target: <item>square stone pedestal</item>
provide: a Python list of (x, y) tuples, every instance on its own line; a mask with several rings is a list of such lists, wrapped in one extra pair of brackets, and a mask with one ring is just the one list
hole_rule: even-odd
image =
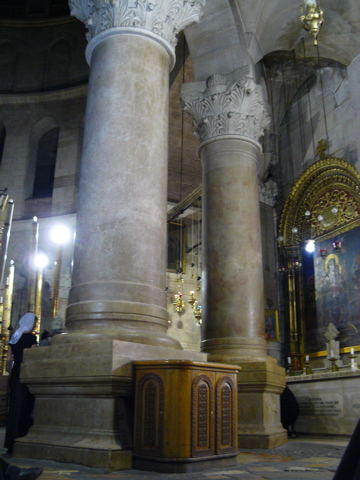
[(287, 432), (282, 426), (280, 416), (280, 395), (285, 387), (285, 370), (272, 361), (268, 361), (249, 363), (241, 362), (241, 370), (238, 375), (239, 422), (239, 447), (246, 448), (252, 448), (269, 449), (282, 445), (288, 441)]
[(51, 346), (25, 350), (21, 377), (36, 397), (34, 424), (26, 437), (18, 439), (15, 443), (14, 455), (22, 457), (53, 460), (115, 470), (132, 468), (133, 427), (134, 417), (134, 393), (135, 387), (133, 367), (133, 360), (172, 359), (206, 361), (206, 355), (163, 347), (158, 347), (107, 339), (75, 344), (59, 344)]

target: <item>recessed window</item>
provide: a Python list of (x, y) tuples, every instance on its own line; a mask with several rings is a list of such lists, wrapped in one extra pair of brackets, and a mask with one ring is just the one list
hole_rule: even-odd
[(38, 142), (38, 147), (37, 151), (35, 176), (33, 192), (32, 198), (42, 198), (51, 197), (53, 192), (55, 170), (59, 131), (59, 128), (53, 128), (42, 135)]

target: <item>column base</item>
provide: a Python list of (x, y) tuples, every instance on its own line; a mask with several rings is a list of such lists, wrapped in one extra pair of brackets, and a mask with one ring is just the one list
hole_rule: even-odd
[(25, 350), (21, 378), (28, 386), (36, 398), (34, 424), (26, 436), (15, 441), (14, 455), (26, 458), (45, 459), (113, 470), (132, 468), (133, 427), (134, 419), (134, 394), (135, 384), (132, 360), (160, 360), (164, 359), (206, 361), (206, 356), (202, 354), (173, 349), (105, 339), (79, 344), (62, 344)]
[(280, 395), (284, 389), (286, 382), (284, 369), (276, 364), (273, 358), (269, 357), (261, 362), (241, 363), (242, 368), (238, 375), (239, 422), (238, 427), (238, 435), (239, 447), (267, 449), (276, 447), (287, 443), (288, 439), (287, 431), (283, 428), (280, 418)]
[(282, 426), (280, 418), (280, 395), (286, 386), (285, 369), (279, 366), (275, 358), (268, 356), (263, 352), (261, 356), (250, 357), (246, 349), (239, 349), (231, 354), (215, 353), (209, 355), (208, 361), (239, 365), (241, 369), (238, 375), (238, 409), (239, 413), (238, 422), (238, 439), (240, 447), (251, 448), (273, 448), (288, 442), (287, 432)]
[(271, 449), (285, 444), (288, 440), (287, 432), (283, 433), (276, 433), (260, 436), (262, 435), (239, 435), (238, 444), (239, 448), (260, 449)]
[[(75, 445), (70, 446), (61, 445), (57, 446), (53, 445), (45, 445), (41, 443), (36, 443), (24, 442), (19, 439), (16, 443), (15, 456), (23, 458), (36, 458), (41, 459), (88, 466), (88, 467), (109, 469), (112, 470), (125, 470), (133, 468), (132, 457), (132, 450), (115, 450), (105, 449), (103, 450), (87, 448), (81, 448)], [(38, 452), (42, 452), (40, 457)]]

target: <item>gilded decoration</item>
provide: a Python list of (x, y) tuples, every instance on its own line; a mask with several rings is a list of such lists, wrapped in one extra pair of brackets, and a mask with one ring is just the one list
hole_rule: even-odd
[[(293, 369), (297, 370), (301, 368), (303, 355), (308, 354), (314, 357), (325, 351), (326, 331), (331, 323), (340, 331), (339, 339), (341, 351), (360, 345), (360, 249), (358, 240), (360, 229), (360, 175), (353, 165), (341, 159), (330, 157), (319, 160), (307, 169), (294, 185), (286, 201), (280, 221), (279, 238), (280, 256), (284, 262), (280, 270), (287, 278), (289, 306), (287, 320), (289, 339), (289, 360)], [(312, 254), (307, 248), (309, 239), (315, 242), (315, 249)]]
[(334, 158), (326, 158), (315, 163), (304, 172), (293, 187), (285, 204), (280, 223), (279, 235), (283, 238), (282, 243), (284, 247), (298, 245), (310, 237), (316, 240), (324, 240), (337, 234), (343, 233), (360, 224), (360, 176), (355, 167), (342, 159)]

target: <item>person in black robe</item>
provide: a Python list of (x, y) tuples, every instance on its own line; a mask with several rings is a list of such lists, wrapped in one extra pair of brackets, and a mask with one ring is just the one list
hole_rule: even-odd
[(10, 372), (9, 387), (10, 395), (9, 408), (6, 425), (5, 446), (9, 454), (13, 452), (14, 444), (16, 438), (23, 437), (27, 434), (32, 424), (35, 398), (24, 383), (20, 382), (20, 375), (21, 365), (23, 358), (23, 352), (25, 348), (30, 348), (37, 345), (37, 337), (31, 332), (36, 318), (34, 313), (28, 312), (20, 320), (19, 327), (12, 336), (9, 342), (8, 361), (13, 363)]
[(0, 480), (35, 480), (41, 475), (43, 471), (43, 467), (38, 467), (22, 469), (10, 464), (0, 457)]
[(360, 461), (359, 457), (360, 439), (360, 421), (358, 421), (357, 424), (346, 449), (339, 464), (334, 477), (333, 476), (333, 480), (360, 480)]
[(284, 390), (280, 396), (281, 420), (283, 426), (288, 432), (289, 438), (295, 438), (296, 436), (294, 426), (299, 414), (299, 408), (298, 403), (294, 395), (291, 391), (287, 385)]

